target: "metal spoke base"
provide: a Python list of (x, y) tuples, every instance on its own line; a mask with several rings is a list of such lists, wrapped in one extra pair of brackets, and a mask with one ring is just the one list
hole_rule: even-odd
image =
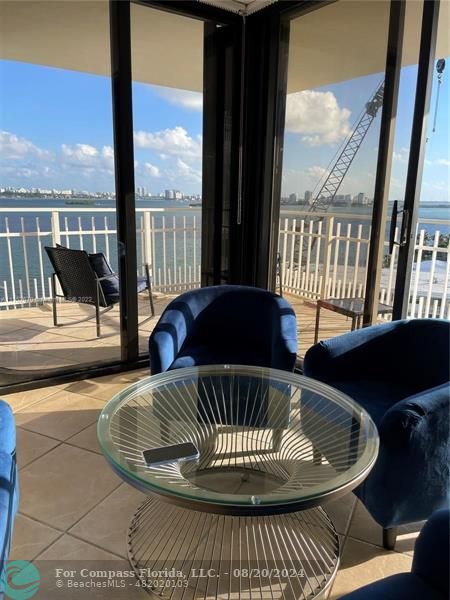
[(128, 534), (128, 552), (130, 562), (143, 588), (155, 597), (173, 600), (204, 599), (277, 599), (302, 600), (327, 597), (339, 564), (339, 540), (333, 525), (323, 509), (317, 508), (284, 515), (247, 517), (227, 516), (188, 510), (167, 503), (151, 496), (139, 507), (132, 520)]

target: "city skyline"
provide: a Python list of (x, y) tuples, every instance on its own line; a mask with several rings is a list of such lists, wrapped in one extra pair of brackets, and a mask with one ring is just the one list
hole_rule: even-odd
[[(9, 61), (0, 61), (0, 80), (4, 89), (9, 89), (7, 100), (3, 102), (0, 126), (0, 141), (3, 163), (0, 169), (0, 186), (33, 187), (114, 191), (114, 156), (112, 144), (111, 82), (107, 77)], [(187, 195), (201, 194), (202, 164), (202, 94), (133, 82), (133, 105), (136, 187), (145, 187), (158, 194), (169, 188), (181, 190)], [(314, 195), (319, 182), (369, 96), (380, 80), (380, 73), (314, 90), (288, 94), (282, 182), (282, 196), (286, 197), (295, 190), (310, 190)], [(422, 201), (450, 201), (449, 181), (450, 159), (448, 144), (449, 117), (445, 108), (449, 103), (448, 77), (442, 86), (437, 132), (429, 135), (424, 168)], [(402, 68), (397, 125), (391, 183), (390, 198), (402, 198), (407, 166), (416, 66)], [(364, 189), (372, 196), (376, 164), (379, 123), (378, 115), (338, 193), (355, 195)], [(435, 84), (431, 102), (434, 110)]]

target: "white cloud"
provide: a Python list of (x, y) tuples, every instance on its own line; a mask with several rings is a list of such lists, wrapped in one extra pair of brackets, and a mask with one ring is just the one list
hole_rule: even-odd
[(112, 174), (114, 167), (114, 155), (112, 146), (104, 146), (100, 149), (88, 144), (79, 143), (72, 146), (64, 144), (61, 147), (61, 165), (63, 168), (72, 167), (83, 169), (85, 174), (89, 174), (97, 172)]
[(180, 159), (177, 159), (176, 167), (178, 171), (177, 175), (187, 180), (192, 181), (199, 183), (202, 181), (202, 174), (201, 170), (195, 168)]
[(42, 158), (50, 158), (51, 153), (36, 146), (28, 139), (19, 137), (15, 134), (5, 131), (0, 131), (0, 153), (3, 160), (14, 160), (21, 159), (32, 156)]
[(137, 131), (134, 134), (134, 140), (137, 148), (154, 150), (162, 154), (176, 156), (186, 159), (200, 159), (202, 150), (202, 139), (200, 135), (193, 138), (189, 136), (187, 131), (181, 125), (174, 128), (152, 133), (153, 132)]
[(203, 93), (195, 92), (185, 90), (166, 88), (161, 89), (157, 89), (158, 94), (173, 104), (180, 106), (189, 110), (202, 111), (203, 107)]
[(344, 139), (351, 131), (349, 119), (351, 113), (348, 109), (340, 107), (335, 96), (332, 92), (321, 92), (307, 90), (300, 92), (287, 95), (286, 121), (286, 129), (290, 132), (303, 135), (301, 140), (313, 146), (323, 144), (334, 144)]
[(328, 171), (324, 168), (319, 166), (313, 166), (306, 169), (305, 172), (308, 177), (317, 183)]
[(450, 160), (448, 159), (438, 159), (436, 162), (437, 164), (442, 166), (446, 166), (450, 167)]
[(148, 162), (147, 161), (144, 165), (144, 173), (149, 176), (152, 177), (156, 178), (160, 177), (160, 169), (156, 166)]

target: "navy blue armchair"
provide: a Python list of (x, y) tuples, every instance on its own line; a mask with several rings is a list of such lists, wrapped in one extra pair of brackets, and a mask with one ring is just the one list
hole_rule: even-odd
[[(168, 305), (151, 335), (149, 345), (151, 374), (155, 374), (178, 368), (218, 364), (253, 365), (290, 371), (294, 370), (297, 347), (297, 329), (295, 313), (289, 304), (278, 295), (258, 288), (229, 285), (202, 288), (182, 294)], [(218, 425), (245, 425), (255, 427), (270, 427), (273, 432), (273, 449), (279, 448), (284, 430), (289, 420), (289, 392), (269, 385), (265, 388), (249, 380), (246, 387), (241, 378), (239, 388), (226, 391), (227, 401), (223, 411), (209, 410), (208, 390), (203, 384), (197, 391), (199, 401), (197, 407), (190, 406), (188, 397), (185, 413), (196, 411), (199, 424), (205, 421)], [(171, 424), (167, 421), (157, 397), (155, 403), (155, 417), (159, 419), (162, 442), (167, 443), (170, 439)], [(245, 411), (245, 415), (240, 415), (237, 407), (242, 406), (238, 398), (239, 393), (252, 398), (258, 410)], [(211, 434), (211, 456), (214, 452), (216, 433)], [(271, 417), (272, 412), (277, 414), (276, 418)]]
[(424, 526), (416, 542), (411, 573), (400, 573), (386, 578), (357, 590), (341, 598), (341, 600), (449, 600), (449, 557), (450, 537), (449, 533), (450, 521), (450, 511), (444, 509), (434, 513)]
[(14, 518), (17, 511), (18, 499), (18, 484), (16, 458), (16, 439), (14, 418), (11, 409), (7, 403), (0, 400), (0, 597), (2, 597), (2, 591), (3, 571), (8, 558), (11, 541)]
[(225, 285), (201, 288), (180, 295), (167, 306), (150, 337), (149, 346), (151, 374), (155, 374), (177, 368), (214, 364), (237, 364), (269, 367), (290, 371), (294, 370), (297, 348), (297, 329), (295, 313), (287, 301), (275, 294), (262, 289), (244, 286)]
[[(450, 477), (449, 473), (450, 449), (449, 415), (450, 407), (450, 322), (444, 320), (418, 319), (398, 321), (369, 327), (318, 343), (306, 353), (304, 364), (305, 375), (318, 379), (346, 393), (367, 410), (377, 425), (380, 437), (380, 449), (376, 464), (366, 479), (355, 491), (372, 516), (383, 528), (384, 547), (391, 549), (395, 546), (397, 526), (426, 519), (436, 510), (448, 505), (450, 498)], [(315, 451), (320, 461), (321, 448), (316, 446)]]

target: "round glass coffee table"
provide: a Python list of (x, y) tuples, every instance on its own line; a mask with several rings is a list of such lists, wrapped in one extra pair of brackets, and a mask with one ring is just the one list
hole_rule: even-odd
[[(169, 598), (319, 598), (327, 595), (339, 564), (339, 540), (332, 523), (320, 505), (350, 491), (367, 476), (377, 457), (378, 437), (375, 425), (369, 415), (347, 396), (320, 382), (288, 372), (249, 366), (216, 365), (196, 368), (179, 369), (143, 379), (116, 395), (104, 408), (98, 421), (98, 438), (105, 457), (120, 477), (149, 496), (133, 516), (128, 535), (129, 558), (140, 582), (151, 593)], [(185, 443), (192, 443), (196, 450), (187, 458), (167, 460), (170, 452), (181, 455)], [(145, 462), (143, 451), (157, 449), (158, 462)]]

